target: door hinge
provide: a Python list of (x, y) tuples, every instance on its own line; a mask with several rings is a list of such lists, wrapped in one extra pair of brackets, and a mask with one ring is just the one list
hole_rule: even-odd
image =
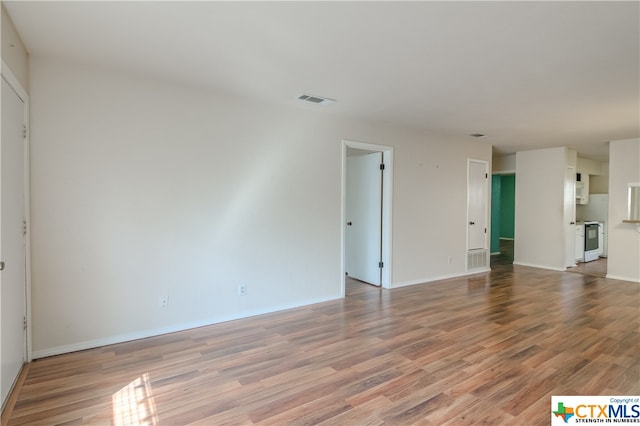
[(383, 268), (384, 267), (384, 263), (382, 261), (380, 262), (379, 262), (378, 266), (379, 268)]
[(27, 319), (25, 315), (23, 318), (23, 329), (26, 330), (27, 328)]
[(26, 220), (23, 220), (23, 235), (26, 236), (27, 234), (27, 225)]
[(380, 170), (385, 170), (385, 165), (386, 164), (382, 163), (380, 165)]
[(484, 231), (485, 235), (487, 233), (487, 229), (485, 226)]
[(27, 137), (27, 129), (26, 125), (23, 125), (23, 139), (26, 139)]
[(488, 173), (485, 173), (485, 178), (488, 179)]

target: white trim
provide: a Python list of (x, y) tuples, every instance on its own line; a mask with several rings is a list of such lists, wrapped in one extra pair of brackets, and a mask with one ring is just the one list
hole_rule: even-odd
[(514, 261), (513, 264), (516, 265), (541, 269), (551, 270), (561, 272), (566, 272), (566, 268), (561, 268), (544, 265), (541, 265), (523, 262), (518, 262)]
[(30, 159), (29, 155), (30, 151), (30, 104), (29, 95), (20, 83), (4, 60), (2, 60), (1, 75), (21, 99), (24, 104), (24, 123), (27, 129), (27, 134), (24, 143), (24, 213), (27, 226), (27, 233), (25, 237), (25, 296), (26, 300), (25, 313), (27, 319), (26, 342), (26, 362), (32, 361), (32, 326), (31, 303), (31, 246), (30, 242), (31, 234), (30, 207)]
[(608, 279), (612, 279), (624, 281), (628, 281), (634, 283), (640, 283), (640, 279), (636, 278), (620, 276), (608, 274), (606, 274), (606, 278)]
[(516, 173), (516, 171), (514, 170), (507, 170), (503, 171), (495, 171), (490, 174), (494, 175), (515, 175)]
[(393, 288), (397, 288), (421, 284), (426, 284), (435, 283), (435, 282), (454, 278), (458, 278), (473, 275), (481, 274), (486, 273), (491, 271), (491, 269), (487, 267), (488, 268), (478, 269), (462, 273), (454, 274), (449, 274), (436, 277), (425, 278), (418, 280), (414, 280), (406, 281), (398, 283), (394, 283)]
[(209, 326), (225, 322), (236, 320), (240, 320), (261, 315), (294, 308), (305, 307), (315, 304), (341, 299), (341, 297), (323, 298), (305, 302), (282, 305), (274, 308), (257, 310), (226, 316), (209, 318), (209, 319), (160, 328), (147, 330), (119, 335), (98, 339), (85, 341), (59, 346), (37, 350), (33, 352), (33, 359), (40, 358), (110, 345), (177, 332), (184, 331), (200, 327)]
[[(563, 247), (564, 251), (563, 255), (565, 268), (575, 267), (576, 239), (576, 215), (577, 211), (576, 204), (576, 183), (575, 183), (577, 168), (571, 165), (566, 165), (565, 174), (563, 181), (563, 208), (562, 212), (563, 218), (563, 231), (564, 235), (563, 242)], [(567, 201), (567, 186), (570, 191), (570, 199)], [(565, 217), (568, 213), (569, 217)], [(567, 208), (568, 201), (568, 210)]]
[(392, 231), (393, 181), (393, 147), (366, 143), (342, 139), (342, 146), (341, 220), (341, 291), (344, 298), (345, 292), (345, 280), (346, 276), (345, 257), (345, 248), (346, 214), (345, 210), (346, 202), (346, 168), (347, 148), (359, 149), (383, 153), (385, 169), (382, 192), (383, 190), (382, 235), (382, 261), (384, 265), (382, 272), (381, 288), (392, 289), (391, 277), (392, 279)]

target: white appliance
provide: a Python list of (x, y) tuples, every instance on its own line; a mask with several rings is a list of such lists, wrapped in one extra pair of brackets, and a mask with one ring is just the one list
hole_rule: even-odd
[(598, 259), (600, 252), (599, 247), (600, 233), (599, 229), (600, 227), (598, 222), (594, 221), (588, 221), (584, 223), (584, 262), (594, 261)]
[[(577, 222), (578, 224), (594, 222), (599, 222), (599, 228), (598, 255), (602, 257), (607, 257), (607, 238), (606, 223), (608, 219), (608, 214), (609, 198), (608, 194), (590, 194), (589, 199), (589, 204), (581, 205), (579, 203), (576, 207), (576, 219), (581, 222)], [(578, 247), (576, 247), (576, 252), (578, 251)], [(583, 243), (581, 247), (585, 247)]]

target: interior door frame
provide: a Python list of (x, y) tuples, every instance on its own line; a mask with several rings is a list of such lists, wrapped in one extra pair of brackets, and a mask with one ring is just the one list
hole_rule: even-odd
[(30, 211), (30, 117), (29, 113), (30, 107), (29, 95), (20, 83), (4, 60), (2, 60), (1, 75), (21, 99), (24, 104), (24, 123), (26, 127), (26, 133), (24, 143), (24, 186), (23, 190), (24, 196), (24, 213), (26, 225), (25, 246), (25, 313), (27, 325), (25, 340), (25, 354), (26, 362), (32, 362), (32, 326), (31, 303), (31, 251), (30, 238), (31, 234)]
[[(576, 166), (568, 165), (565, 169), (565, 174), (563, 186), (564, 199), (563, 202), (563, 229), (565, 234), (564, 239), (564, 269), (576, 266), (575, 257), (575, 247), (576, 233), (575, 229), (576, 215), (576, 210), (575, 197), (576, 191), (575, 186)], [(569, 187), (570, 193), (566, 192)], [(570, 221), (567, 223), (567, 218)]]
[(384, 172), (379, 166), (384, 163), (383, 153), (362, 150), (348, 149), (347, 154), (345, 215), (346, 219), (345, 244), (345, 267), (347, 276), (376, 286), (381, 286), (381, 279), (382, 269), (379, 264), (381, 260), (382, 230), (382, 188)]
[(469, 225), (470, 217), (469, 219), (470, 195), (470, 169), (471, 163), (479, 163), (484, 165), (485, 174), (486, 176), (484, 185), (485, 187), (484, 226), (487, 230), (484, 235), (484, 241), (482, 250), (491, 248), (489, 243), (491, 230), (490, 225), (490, 212), (491, 196), (488, 175), (489, 177), (489, 161), (469, 158), (468, 157), (467, 161), (467, 181), (466, 218), (466, 224), (465, 228), (466, 232), (466, 250), (470, 251), (469, 242)]
[(385, 167), (382, 188), (382, 259), (383, 265), (381, 276), (381, 288), (391, 289), (392, 284), (391, 280), (392, 274), (392, 216), (393, 194), (393, 147), (389, 146), (366, 143), (349, 140), (342, 140), (342, 148), (341, 211), (341, 296), (345, 297), (345, 287), (346, 271), (345, 267), (346, 239), (346, 185), (347, 149), (349, 148), (365, 150), (383, 153), (383, 160)]

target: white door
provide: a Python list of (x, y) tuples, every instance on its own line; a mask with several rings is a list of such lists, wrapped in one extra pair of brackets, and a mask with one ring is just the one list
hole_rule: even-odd
[(576, 206), (575, 184), (576, 174), (576, 169), (570, 166), (566, 168), (564, 187), (564, 206), (563, 210), (564, 222), (565, 259), (564, 263), (565, 267), (572, 267), (576, 266), (575, 262), (576, 258), (576, 228), (575, 224)]
[(2, 104), (1, 116), (2, 124), (0, 158), (1, 187), (0, 206), (0, 259), (3, 263), (3, 269), (0, 273), (0, 308), (1, 330), (0, 346), (1, 366), (0, 374), (1, 378), (0, 388), (3, 405), (26, 358), (26, 333), (22, 323), (26, 313), (25, 278), (25, 241), (23, 228), (24, 212), (24, 140), (23, 133), (24, 113), (24, 104), (3, 77), (1, 91)]
[(488, 166), (486, 162), (469, 160), (468, 166), (468, 250), (484, 249), (487, 248), (487, 216), (488, 194)]
[(380, 165), (383, 161), (382, 152), (377, 152), (364, 155), (347, 156), (346, 198), (345, 211), (347, 221), (345, 233), (345, 266), (347, 274), (351, 277), (372, 284), (381, 285), (381, 273), (380, 269), (382, 240), (382, 172)]

